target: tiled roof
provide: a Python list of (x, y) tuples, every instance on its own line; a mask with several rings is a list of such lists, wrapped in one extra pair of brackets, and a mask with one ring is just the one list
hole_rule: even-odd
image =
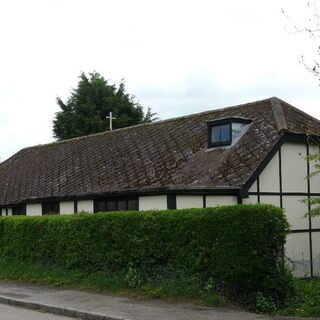
[[(0, 205), (12, 204), (35, 198), (63, 197), (90, 194), (148, 190), (162, 188), (210, 188), (214, 189), (225, 188), (238, 188), (244, 185), (278, 140), (282, 132), (303, 133), (320, 135), (320, 122), (299, 110), (276, 98), (192, 115), (153, 123), (140, 125), (54, 143), (26, 148), (17, 153), (0, 165)], [(252, 119), (252, 125), (240, 140), (232, 147), (207, 149), (207, 121), (225, 117), (240, 117)]]

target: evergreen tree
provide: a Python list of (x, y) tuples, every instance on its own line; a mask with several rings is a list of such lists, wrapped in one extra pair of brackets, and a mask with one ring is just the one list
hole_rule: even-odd
[(70, 97), (64, 102), (58, 96), (57, 103), (62, 111), (57, 112), (53, 121), (53, 129), (54, 137), (59, 140), (63, 140), (104, 131), (109, 130), (109, 122), (106, 118), (111, 111), (115, 118), (113, 121), (113, 128), (118, 128), (125, 127), (156, 120), (155, 114), (149, 108), (145, 115), (143, 109), (139, 102), (136, 102), (134, 97), (126, 92), (123, 79), (117, 87), (115, 84), (109, 84), (107, 80), (97, 72), (93, 72), (88, 75), (82, 73), (77, 88), (72, 90)]

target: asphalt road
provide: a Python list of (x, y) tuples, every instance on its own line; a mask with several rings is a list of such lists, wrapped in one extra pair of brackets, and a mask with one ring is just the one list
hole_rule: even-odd
[[(240, 310), (223, 308), (213, 308), (197, 305), (190, 303), (172, 303), (164, 301), (154, 300), (139, 300), (121, 296), (114, 296), (96, 293), (75, 290), (64, 288), (50, 288), (43, 286), (33, 285), (17, 282), (0, 280), (0, 301), (7, 301), (38, 305), (53, 309), (57, 308), (62, 309), (73, 310), (76, 312), (103, 315), (109, 319), (162, 320), (252, 320), (272, 319), (271, 318)], [(16, 320), (20, 319), (27, 320), (49, 319), (54, 320), (67, 320), (69, 317), (57, 317), (47, 314), (42, 314), (38, 312), (26, 311), (21, 311), (21, 309), (14, 309), (5, 316), (3, 310), (9, 310), (0, 304), (0, 320)]]
[(66, 317), (53, 315), (51, 314), (28, 310), (16, 307), (10, 306), (4, 304), (0, 304), (0, 320), (69, 320), (73, 319), (74, 320), (74, 318), (70, 318)]

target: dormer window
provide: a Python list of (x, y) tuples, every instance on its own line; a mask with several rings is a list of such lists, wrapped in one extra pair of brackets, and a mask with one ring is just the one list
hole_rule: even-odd
[(216, 125), (211, 126), (211, 139), (210, 143), (212, 146), (223, 145), (230, 145), (232, 141), (232, 136), (231, 123), (226, 123), (228, 124)]
[(227, 146), (231, 145), (241, 138), (241, 136), (245, 133), (249, 126), (252, 121), (250, 119), (230, 117), (230, 118), (219, 119), (207, 122), (208, 128), (208, 148), (223, 146)]

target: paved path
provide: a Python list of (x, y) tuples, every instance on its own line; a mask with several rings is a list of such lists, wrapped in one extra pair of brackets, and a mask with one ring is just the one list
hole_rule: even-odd
[(23, 308), (16, 307), (0, 304), (0, 319), (3, 320), (73, 320), (72, 318), (68, 318), (66, 317), (49, 314), (36, 311), (21, 309)]
[(72, 290), (47, 288), (42, 286), (28, 285), (6, 281), (0, 281), (0, 302), (12, 304), (33, 309), (39, 309), (44, 311), (57, 313), (61, 315), (72, 316), (80, 316), (85, 319), (100, 319), (117, 320), (121, 319), (130, 320), (222, 320), (226, 319), (231, 320), (243, 320), (266, 319), (269, 318), (246, 312), (237, 310), (203, 307), (185, 303), (173, 304), (153, 300), (149, 301), (135, 300), (121, 297), (117, 297)]

